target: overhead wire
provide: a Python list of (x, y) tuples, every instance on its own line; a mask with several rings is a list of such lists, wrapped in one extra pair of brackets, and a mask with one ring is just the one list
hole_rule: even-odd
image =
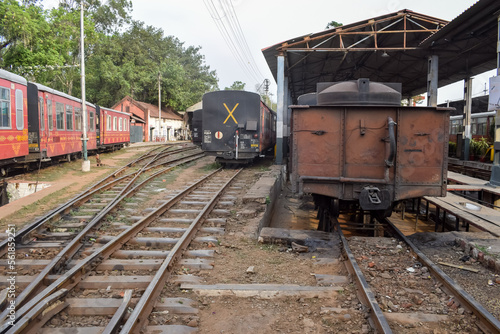
[(218, 12), (212, 0), (204, 0), (205, 5), (215, 23), (217, 27), (233, 56), (240, 64), (246, 73), (246, 75), (251, 76), (251, 74), (248, 69), (244, 66), (244, 62), (243, 60), (237, 51), (236, 47), (231, 39), (227, 30), (223, 22), (222, 23), (222, 18)]
[(230, 0), (218, 0), (218, 6), (214, 5), (214, 0), (204, 0), (204, 3), (207, 9), (233, 56), (238, 62), (243, 71), (251, 78), (257, 82), (261, 82), (264, 77), (258, 68), (248, 46), (235, 11), (233, 6)]
[(255, 60), (249, 47), (240, 24), (235, 10), (231, 0), (222, 0), (225, 4), (227, 9), (226, 14), (232, 21), (232, 25), (235, 29), (235, 35), (242, 51), (245, 57), (252, 68), (252, 69), (259, 77), (263, 79), (264, 77), (257, 66)]

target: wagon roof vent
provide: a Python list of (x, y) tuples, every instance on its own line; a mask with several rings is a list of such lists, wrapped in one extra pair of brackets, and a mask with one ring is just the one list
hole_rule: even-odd
[(317, 101), (318, 105), (401, 105), (401, 83), (387, 83), (371, 82), (366, 78), (360, 79), (351, 81), (319, 83), (317, 85)]

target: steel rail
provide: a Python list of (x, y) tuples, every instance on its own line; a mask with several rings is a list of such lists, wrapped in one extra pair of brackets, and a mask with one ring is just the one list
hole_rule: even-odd
[[(25, 241), (28, 234), (37, 229), (44, 224), (54, 219), (60, 218), (60, 216), (67, 213), (75, 206), (79, 206), (78, 203), (82, 201), (87, 201), (89, 197), (93, 196), (95, 193), (95, 189), (105, 190), (115, 185), (118, 182), (105, 182), (109, 179), (113, 179), (115, 172), (112, 172), (101, 180), (95, 183), (65, 203), (61, 205), (44, 216), (18, 231), (16, 232), (15, 241), (17, 243), (21, 243)], [(0, 244), (0, 256), (6, 255), (8, 240), (3, 240)], [(148, 157), (153, 150), (143, 155)], [(123, 180), (121, 177), (120, 182)]]
[[(133, 189), (129, 190), (124, 195), (125, 189), (96, 216), (92, 219), (80, 233), (62, 250), (16, 298), (16, 305), (20, 306), (23, 305), (24, 301), (40, 289), (46, 277), (52, 272), (60, 268), (74, 256), (84, 244), (86, 234), (92, 229), (96, 227), (99, 222), (125, 198), (131, 196), (150, 180), (182, 164), (201, 158), (204, 155), (196, 155), (193, 157), (179, 159), (184, 161), (178, 162), (173, 166), (164, 169), (152, 175), (146, 180), (135, 186)], [(16, 313), (20, 317), (31, 308), (29, 303), (19, 309)], [(0, 315), (0, 319), (7, 319), (8, 310), (7, 309)], [(140, 174), (138, 173), (126, 188), (130, 188), (134, 181)], [(4, 327), (9, 324), (4, 324), (0, 329), (3, 333)], [(147, 165), (142, 168), (147, 169)], [(172, 162), (168, 162), (170, 165)]]
[(428, 267), (434, 276), (439, 279), (439, 280), (460, 303), (463, 307), (474, 313), (474, 315), (480, 320), (480, 325), (486, 326), (487, 332), (484, 328), (480, 328), (485, 332), (496, 333), (500, 333), (500, 321), (491, 314), (459, 285), (445, 273), (436, 265), (409, 240), (389, 219), (385, 218), (384, 221), (397, 235), (402, 240), (411, 247), (412, 251), (421, 263)]
[(168, 147), (157, 153), (153, 154), (150, 152), (146, 155), (144, 155), (131, 162), (130, 162), (121, 168), (110, 175), (110, 177), (112, 176), (116, 177), (117, 176), (124, 170), (131, 167), (138, 162), (144, 160), (148, 158), (153, 157), (157, 160), (158, 160), (170, 155), (180, 153), (191, 150), (197, 149), (199, 147), (193, 146), (189, 147), (184, 147), (174, 150), (170, 150), (173, 146), (173, 145)]
[[(65, 203), (61, 205), (44, 216), (36, 220), (32, 223), (24, 227), (20, 230), (16, 232), (15, 241), (17, 244), (26, 242), (32, 232), (38, 229), (45, 224), (51, 221), (58, 219), (63, 215), (67, 213), (74, 208), (80, 206), (87, 201), (98, 192), (106, 190), (121, 182), (127, 178), (133, 177), (139, 172), (137, 171), (113, 180), (113, 173), (107, 176), (102, 180), (97, 182)], [(0, 244), (0, 257), (5, 255), (7, 252), (8, 239), (4, 239)], [(170, 163), (179, 160), (184, 158), (180, 158), (155, 166), (156, 167)], [(105, 184), (102, 183), (111, 178), (111, 181)]]
[[(63, 309), (69, 305), (59, 301), (69, 292), (65, 289), (61, 289), (46, 298), (34, 308), (29, 312), (28, 316), (21, 320), (16, 323), (16, 332), (26, 331), (29, 333), (36, 333), (38, 329), (44, 325), (53, 315), (57, 313), (62, 309)], [(39, 317), (40, 321), (34, 322), (29, 320)]]
[(344, 251), (348, 260), (346, 263), (349, 265), (347, 269), (350, 273), (355, 278), (358, 289), (363, 294), (357, 294), (363, 299), (364, 305), (369, 307), (370, 311), (369, 314), (372, 321), (371, 325), (375, 329), (377, 333), (392, 333), (392, 331), (387, 320), (382, 311), (372, 291), (363, 274), (361, 269), (357, 263), (354, 256), (349, 247), (348, 242), (344, 235), (337, 219), (330, 217), (338, 232), (344, 248)]
[(149, 285), (136, 305), (132, 313), (122, 328), (120, 333), (139, 333), (147, 324), (147, 319), (154, 306), (155, 302), (159, 296), (163, 288), (165, 283), (170, 276), (173, 267), (177, 261), (182, 255), (189, 245), (202, 225), (205, 218), (213, 209), (217, 203), (223, 192), (241, 171), (240, 169), (229, 179), (204, 207), (183, 235), (168, 254)]
[(116, 171), (112, 173), (107, 178), (116, 177), (119, 175), (128, 168), (130, 168), (139, 161), (145, 160), (146, 159), (152, 157), (158, 156), (158, 154), (162, 153), (169, 150), (172, 146), (169, 146), (161, 151), (161, 152), (155, 154), (151, 154), (153, 150), (141, 156), (133, 161), (128, 163)]
[[(26, 321), (22, 318), (32, 309), (41, 307), (39, 305), (46, 298), (57, 291), (63, 289), (70, 290), (80, 282), (83, 277), (98, 266), (103, 261), (146, 227), (153, 221), (181, 200), (185, 195), (220, 171), (220, 169), (209, 174), (184, 190), (139, 221), (115, 237), (114, 239), (92, 253), (47, 287), (43, 291), (37, 295), (28, 303), (16, 312), (16, 324), (20, 321)], [(12, 326), (8, 323), (4, 323), (0, 329), (0, 332), (9, 334), (18, 333), (15, 324)], [(160, 175), (161, 171), (156, 174)]]
[[(131, 177), (132, 174), (120, 178), (106, 184), (99, 188), (92, 190), (89, 188), (47, 214), (21, 229), (22, 230), (16, 232), (15, 241), (17, 243), (24, 243), (28, 237), (29, 239), (29, 234), (43, 225), (58, 218), (67, 213), (72, 209), (81, 205), (98, 192), (106, 190), (121, 182), (126, 178)], [(7, 248), (8, 240), (5, 240), (0, 243), (0, 256), (7, 254)]]

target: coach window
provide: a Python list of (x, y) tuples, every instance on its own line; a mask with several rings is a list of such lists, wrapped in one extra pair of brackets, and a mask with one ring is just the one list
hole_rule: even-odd
[(117, 117), (115, 117), (117, 116), (113, 117), (113, 131), (117, 131)]
[(16, 126), (17, 130), (23, 130), (24, 128), (24, 111), (23, 98), (23, 94), (22, 90), (17, 89), (15, 93), (16, 113)]
[(62, 103), (56, 102), (56, 126), (57, 130), (64, 130), (64, 106)]
[(94, 131), (94, 112), (92, 111), (90, 111), (89, 116), (89, 128), (90, 130), (88, 131)]
[(460, 130), (462, 124), (462, 120), (461, 119), (459, 120), (451, 120), (450, 134), (458, 134)]
[(75, 107), (75, 130), (80, 131), (82, 130), (82, 112), (81, 108), (79, 108)]
[(0, 128), (11, 128), (10, 118), (10, 90), (6, 88), (0, 87)]
[(123, 122), (122, 118), (119, 118), (119, 131), (123, 131)]
[(73, 106), (69, 105), (66, 105), (66, 130), (73, 130)]
[(43, 97), (39, 97), (39, 102), (40, 120), (40, 130), (43, 131), (45, 130), (45, 119), (44, 104)]
[(486, 136), (487, 134), (487, 118), (485, 117), (480, 117), (482, 118), (477, 118), (477, 135), (481, 135)]
[(111, 117), (109, 114), (107, 117), (107, 130), (109, 130), (110, 132), (111, 128)]
[(53, 113), (52, 102), (51, 100), (47, 100), (47, 106), (48, 122), (48, 126), (49, 130), (53, 130)]

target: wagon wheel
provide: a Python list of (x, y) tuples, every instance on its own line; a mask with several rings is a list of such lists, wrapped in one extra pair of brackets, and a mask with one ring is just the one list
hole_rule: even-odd
[(327, 232), (332, 232), (334, 228), (332, 221), (330, 218), (332, 217), (330, 210), (324, 208), (320, 208), (320, 218), (318, 226), (318, 230), (320, 231)]

